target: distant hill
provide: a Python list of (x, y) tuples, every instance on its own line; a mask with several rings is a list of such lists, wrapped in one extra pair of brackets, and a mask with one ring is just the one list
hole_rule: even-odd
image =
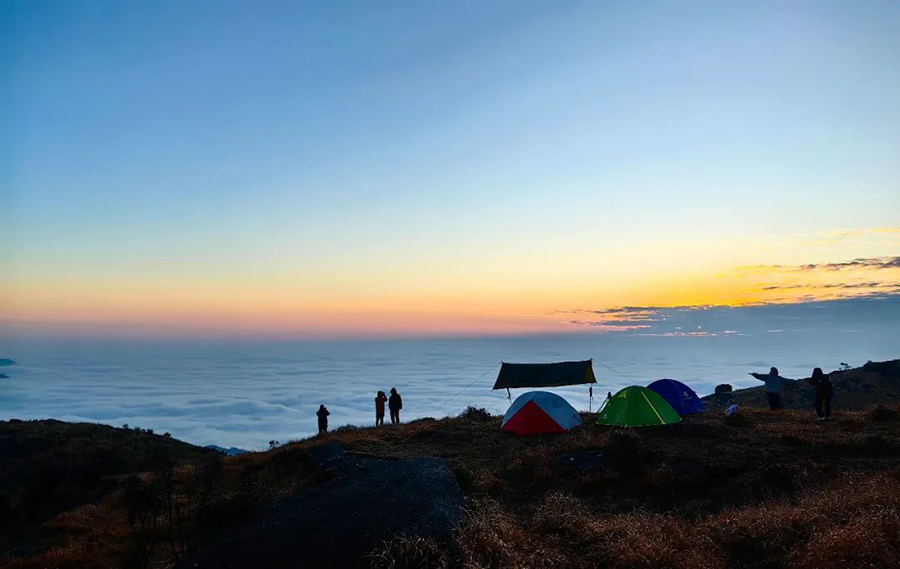
[(236, 447), (227, 448), (216, 445), (207, 445), (203, 448), (214, 450), (224, 455), (229, 456), (237, 456), (246, 453), (250, 451)]
[(145, 431), (87, 423), (69, 423), (55, 420), (21, 421), (13, 419), (0, 424), (0, 532), (16, 526), (29, 527), (42, 523), (58, 513), (102, 500), (109, 494), (121, 488), (121, 475), (157, 469), (169, 465), (182, 464), (220, 456), (216, 452), (198, 447), (164, 436), (150, 434)]

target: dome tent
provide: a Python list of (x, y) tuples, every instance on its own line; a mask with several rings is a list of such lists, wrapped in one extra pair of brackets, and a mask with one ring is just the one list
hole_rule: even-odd
[(657, 393), (665, 399), (679, 415), (685, 415), (706, 412), (706, 406), (692, 389), (683, 383), (672, 379), (660, 379), (649, 384), (647, 388)]
[(545, 433), (558, 433), (567, 431), (581, 424), (582, 421), (577, 411), (563, 398), (556, 394), (544, 391), (532, 391), (520, 395), (512, 404), (504, 416), (501, 426), (502, 430), (513, 432), (521, 436)]
[(599, 412), (597, 423), (605, 425), (631, 426), (633, 427), (669, 424), (681, 421), (681, 417), (659, 394), (646, 388), (632, 385), (621, 390), (605, 403)]

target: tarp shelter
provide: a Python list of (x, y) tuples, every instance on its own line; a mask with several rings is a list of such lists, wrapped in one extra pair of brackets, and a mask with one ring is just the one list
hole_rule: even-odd
[(599, 412), (597, 423), (607, 425), (629, 426), (633, 427), (669, 424), (681, 421), (681, 416), (656, 392), (646, 388), (632, 385), (621, 390), (605, 403)]
[(692, 389), (683, 383), (672, 379), (661, 379), (651, 383), (647, 387), (661, 396), (667, 401), (678, 414), (682, 416), (692, 414), (706, 412), (706, 406)]
[(571, 361), (555, 363), (525, 364), (503, 362), (493, 389), (502, 389), (536, 387), (549, 387), (596, 383), (591, 360), (585, 361)]
[(504, 416), (501, 426), (503, 430), (513, 432), (521, 436), (545, 433), (560, 433), (582, 424), (579, 414), (565, 399), (553, 393), (542, 391), (532, 391), (520, 395), (512, 404)]

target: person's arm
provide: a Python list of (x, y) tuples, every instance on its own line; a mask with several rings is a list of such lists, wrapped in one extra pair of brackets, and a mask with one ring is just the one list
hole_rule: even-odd
[(749, 375), (761, 381), (765, 381), (765, 379), (761, 377), (760, 378), (760, 374), (754, 372), (750, 372)]

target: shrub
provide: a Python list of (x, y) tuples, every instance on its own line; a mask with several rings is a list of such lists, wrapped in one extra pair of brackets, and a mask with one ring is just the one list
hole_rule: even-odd
[(462, 419), (480, 422), (490, 421), (492, 417), (488, 411), (483, 408), (478, 408), (470, 406), (458, 416)]

